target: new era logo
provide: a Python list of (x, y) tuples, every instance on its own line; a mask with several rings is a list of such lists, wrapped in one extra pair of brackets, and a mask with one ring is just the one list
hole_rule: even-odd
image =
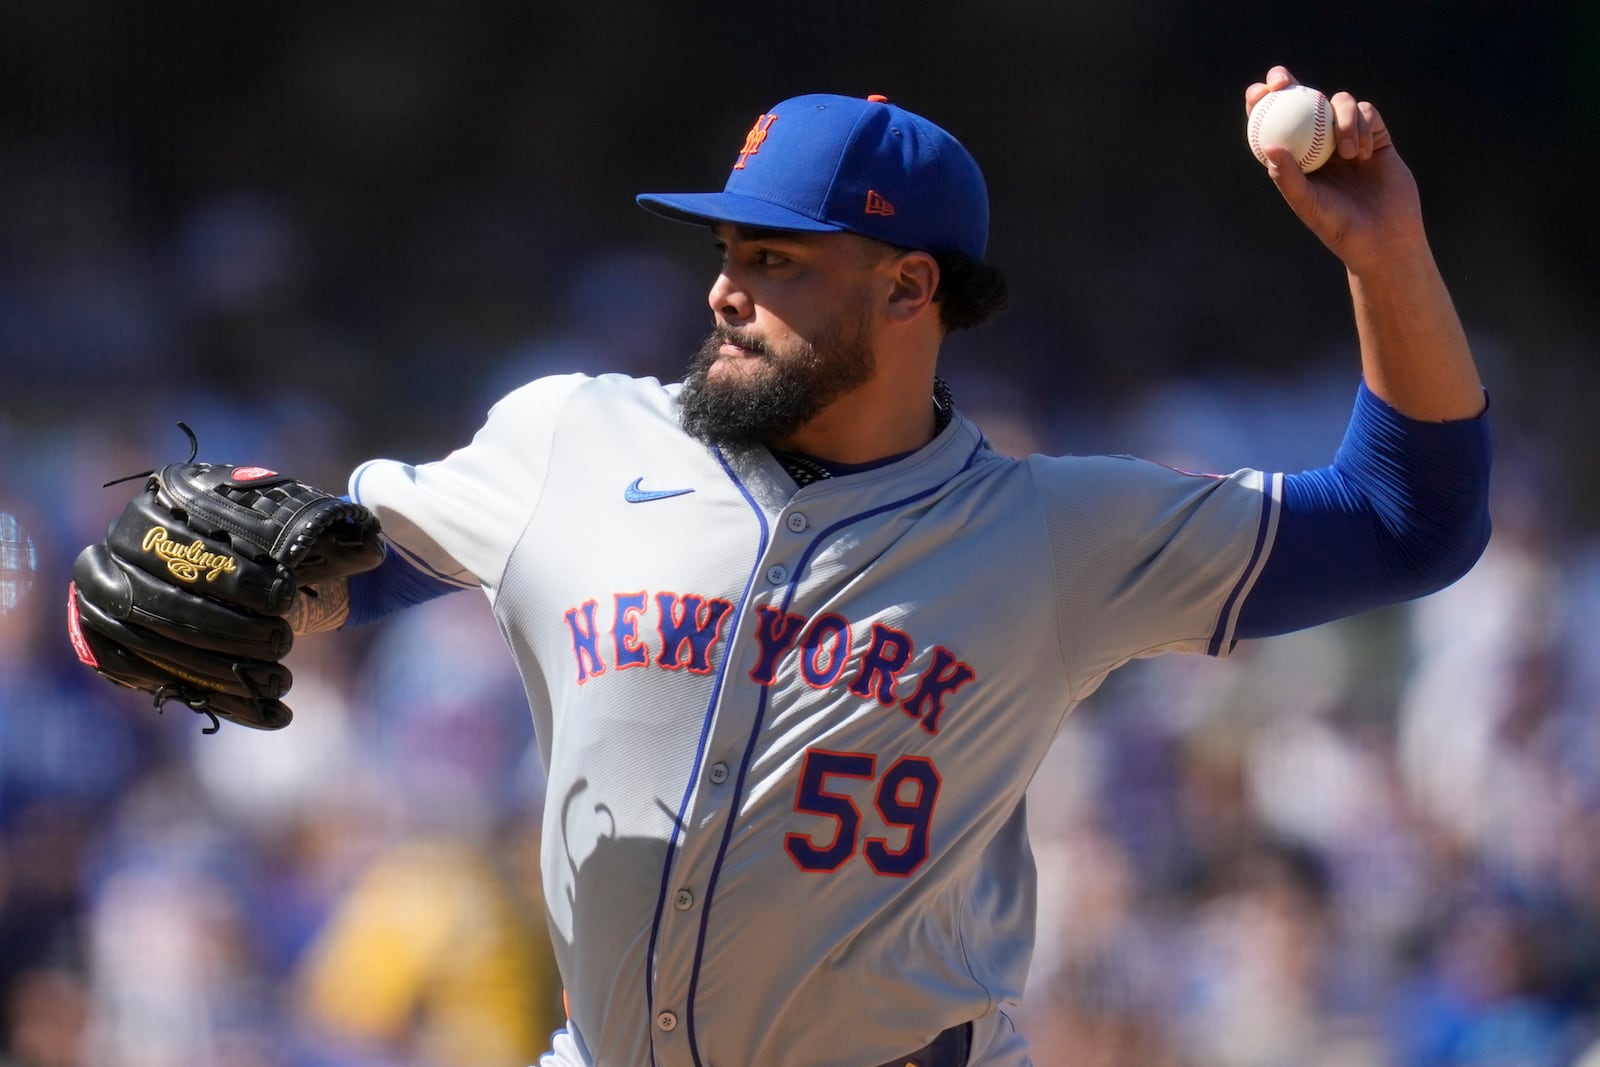
[(866, 198), (865, 213), (870, 215), (891, 216), (895, 214), (895, 208), (892, 204), (875, 191), (869, 190)]

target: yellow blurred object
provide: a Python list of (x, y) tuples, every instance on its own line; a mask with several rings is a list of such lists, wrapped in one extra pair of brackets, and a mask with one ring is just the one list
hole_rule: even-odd
[(343, 1041), (412, 1050), (427, 1062), (443, 1065), (533, 1062), (559, 1023), (560, 991), (543, 926), (535, 923), (484, 850), (459, 840), (406, 841), (379, 855), (332, 914), (308, 954), (302, 975), (301, 1008), (315, 1026)]

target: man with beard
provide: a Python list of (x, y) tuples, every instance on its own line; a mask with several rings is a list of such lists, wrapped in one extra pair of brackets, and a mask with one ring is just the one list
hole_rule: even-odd
[[(470, 444), (433, 464), (370, 461), (351, 476), (351, 495), (379, 515), (393, 550), (381, 569), (329, 586), (294, 612), (299, 632), (357, 623), (454, 588), (485, 592), (525, 682), (548, 781), (541, 860), (549, 927), (567, 994), (569, 1022), (540, 1063), (549, 1067), (780, 1065), (787, 1067), (1020, 1067), (1030, 1056), (1005, 1012), (1021, 995), (1032, 946), (1034, 894), (1023, 794), (1063, 718), (1124, 661), (1169, 650), (1227, 656), (1237, 640), (1287, 632), (1439, 589), (1468, 570), (1485, 544), (1488, 448), (1483, 389), (1422, 228), (1416, 188), (1375, 107), (1337, 93), (1338, 158), (1310, 177), (1274, 148), (1269, 174), (1289, 206), (1346, 266), (1362, 350), (1362, 376), (1347, 437), (1329, 468), (1298, 474), (1189, 475), (1127, 457), (1000, 457), (935, 377), (940, 344), (950, 330), (977, 325), (1006, 302), (1002, 276), (986, 263), (988, 196), (978, 165), (950, 133), (881, 97), (806, 96), (782, 102), (755, 121), (721, 192), (641, 196), (646, 209), (711, 229), (723, 259), (708, 296), (715, 327), (680, 386), (608, 375), (540, 378), (503, 398)], [(1280, 66), (1246, 91), (1246, 105), (1293, 80)]]

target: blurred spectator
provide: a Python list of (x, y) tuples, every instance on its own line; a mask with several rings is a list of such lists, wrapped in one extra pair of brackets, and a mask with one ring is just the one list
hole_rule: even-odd
[(305, 957), (299, 977), (303, 1044), (296, 1061), (306, 1067), (451, 1067), (462, 1064), (518, 1064), (534, 1062), (560, 1021), (560, 988), (549, 953), (538, 950), (537, 917), (527, 914), (497, 865), (493, 841), (438, 837), (402, 840), (379, 855), (343, 898)]
[(0, 1064), (4, 1067), (87, 1067), (90, 1062), (84, 1047), (88, 1000), (81, 977), (76, 971), (59, 968), (42, 968), (22, 973), (12, 981), (0, 1013), (8, 1039), (4, 1050), (0, 1050)]

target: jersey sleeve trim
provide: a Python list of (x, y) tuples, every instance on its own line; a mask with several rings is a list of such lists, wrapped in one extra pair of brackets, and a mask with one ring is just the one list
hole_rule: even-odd
[(1220, 613), (1219, 623), (1206, 648), (1206, 654), (1215, 657), (1224, 656), (1233, 646), (1240, 612), (1243, 605), (1261, 574), (1270, 555), (1268, 548), (1274, 543), (1282, 511), (1283, 475), (1278, 473), (1266, 474), (1260, 518), (1256, 539), (1248, 562), (1226, 600)]

